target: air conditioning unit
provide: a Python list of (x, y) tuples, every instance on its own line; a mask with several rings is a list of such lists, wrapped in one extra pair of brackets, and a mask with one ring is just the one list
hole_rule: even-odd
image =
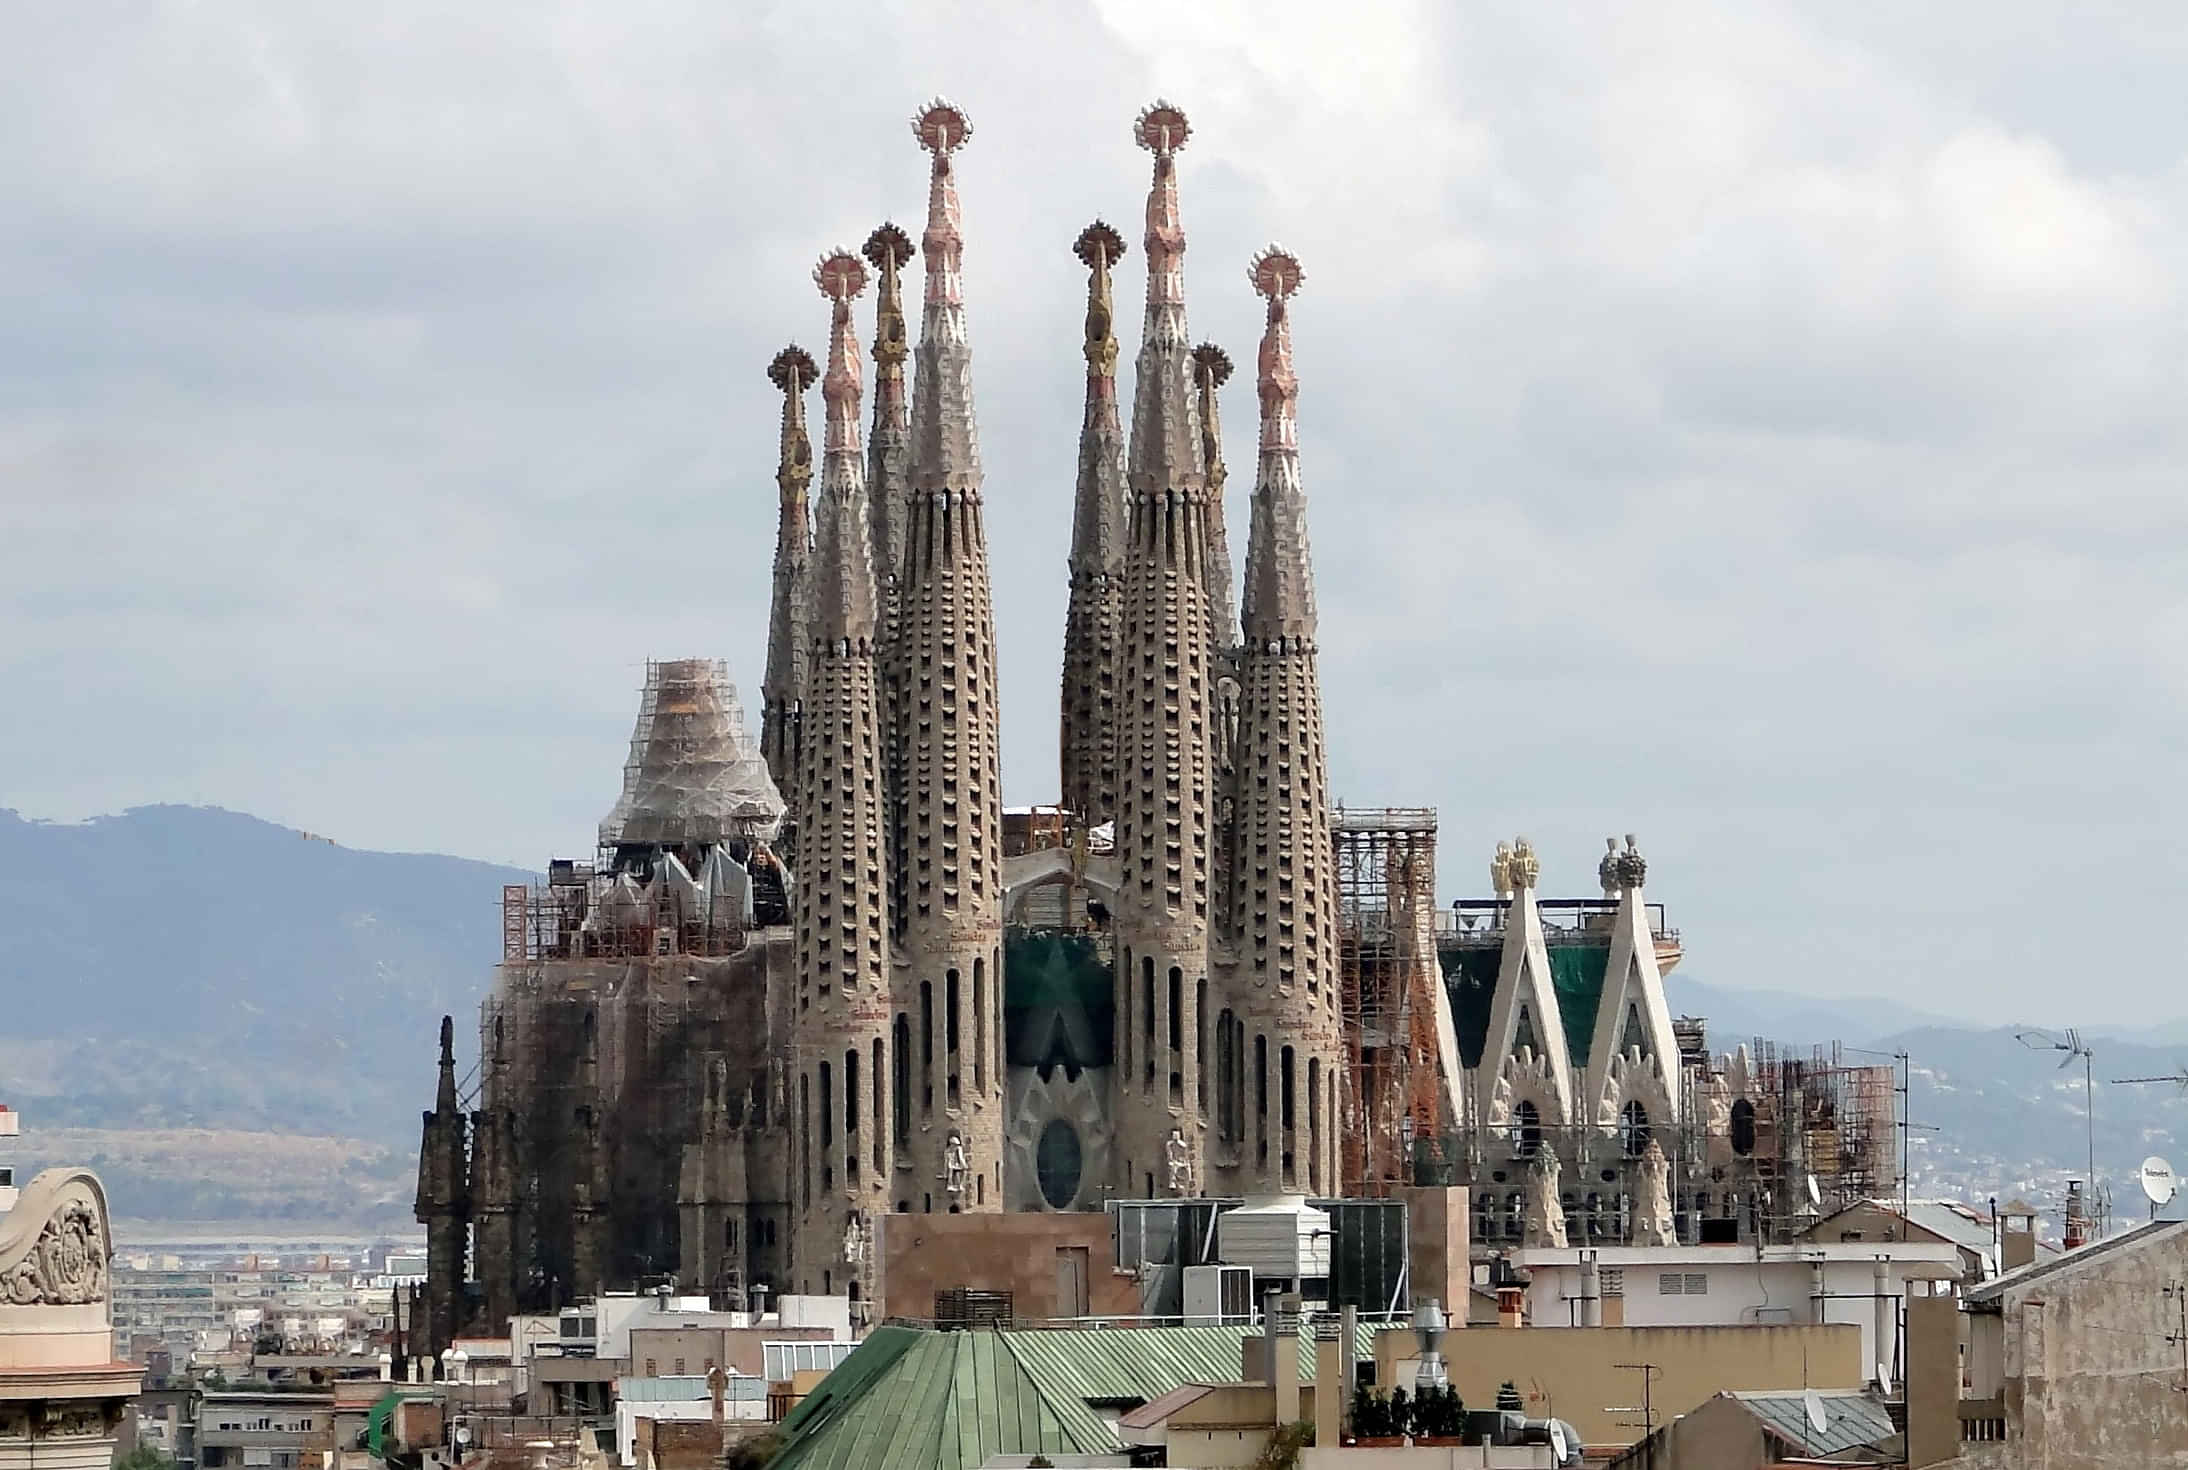
[(1186, 1326), (1250, 1325), (1253, 1319), (1253, 1277), (1250, 1267), (1231, 1265), (1203, 1265), (1184, 1268), (1183, 1274), (1183, 1312)]

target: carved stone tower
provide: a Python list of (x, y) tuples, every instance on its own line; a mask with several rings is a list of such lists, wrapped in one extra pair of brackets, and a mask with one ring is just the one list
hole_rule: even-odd
[(1297, 441), (1295, 379), (1287, 304), (1303, 280), (1298, 261), (1273, 245), (1254, 258), (1249, 278), (1268, 303), (1267, 325), (1259, 350), (1260, 448), (1244, 591), (1232, 900), (1235, 965), (1226, 999), (1247, 1041), (1243, 1073), (1250, 1095), (1234, 1115), (1250, 1118), (1251, 1151), (1243, 1151), (1237, 1182), (1248, 1192), (1333, 1192), (1340, 1187), (1336, 1164), (1344, 1056), (1339, 1008), (1339, 943), (1317, 650), (1317, 624)]
[(897, 1103), (895, 1204), (915, 1210), (1000, 1210), (1003, 1105), (1001, 979), (1002, 828), (993, 616), (961, 266), (963, 245), (952, 157), (972, 133), (965, 113), (938, 98), (913, 118), (914, 133), (932, 158), (928, 215), (923, 238), (925, 293), (921, 336), (916, 351), (905, 559), (898, 584), (899, 629), (892, 657), (899, 694), (890, 739), (905, 752), (896, 805), (893, 1086)]
[(1147, 293), (1128, 458), (1129, 501), (1118, 691), (1118, 791), (1116, 845), (1121, 871), (1116, 914), (1117, 960), (1116, 1154), (1119, 1192), (1131, 1198), (1168, 1185), (1169, 1135), (1181, 1132), (1193, 1181), (1202, 1181), (1201, 1126), (1206, 1113), (1205, 1042), (1200, 1026), (1207, 996), (1211, 887), (1209, 836), (1212, 792), (1208, 729), (1211, 713), (1210, 516), (1202, 442), (1183, 292), (1184, 235), (1179, 214), (1175, 157), (1190, 135), (1183, 111), (1160, 100), (1139, 115), (1135, 138), (1155, 156), (1146, 216)]
[(427, 1299), (425, 1318), (418, 1326), (431, 1342), (430, 1352), (438, 1353), (451, 1343), (462, 1325), (457, 1293), (465, 1277), (470, 1204), (465, 1115), (459, 1106), (453, 1049), (452, 1018), (442, 1017), (437, 1091), (435, 1108), (424, 1115), (415, 1215), (427, 1225), (429, 1278), (438, 1287)]
[(1122, 561), (1125, 530), (1125, 451), (1116, 398), (1117, 342), (1113, 333), (1111, 268), (1126, 253), (1123, 239), (1112, 227), (1098, 220), (1079, 235), (1074, 249), (1090, 271), (1085, 335), (1086, 385), (1069, 568), (1069, 596), (1063, 653), (1060, 745), (1062, 804), (1091, 827), (1110, 820), (1116, 812), (1116, 676), (1122, 616)]
[(811, 603), (809, 515), (807, 493), (812, 474), (811, 448), (804, 421), (803, 393), (816, 374), (810, 355), (794, 345), (781, 350), (769, 365), (769, 377), (784, 395), (778, 470), (779, 504), (767, 662), (763, 681), (762, 754), (777, 788), (784, 793), (794, 792), (809, 641), (808, 619)]
[(850, 306), (867, 284), (867, 268), (847, 250), (824, 257), (814, 276), (833, 308), (824, 392), (827, 415), (815, 555), (813, 632), (798, 809), (796, 1079), (793, 1118), (796, 1219), (792, 1263), (801, 1290), (865, 1298), (867, 1268), (860, 1240), (873, 1213), (888, 1209), (895, 1165), (883, 1094), (892, 991), (886, 913), (887, 814), (882, 783), (882, 725), (877, 667), (877, 597), (859, 430), (861, 371)]
[[(910, 343), (901, 301), (901, 269), (916, 253), (907, 233), (891, 221), (871, 232), (862, 251), (878, 275), (879, 289), (874, 343), (875, 386), (867, 481), (872, 558), (878, 597), (876, 640), (881, 716), (885, 731), (902, 729), (896, 648), (900, 628), (898, 583), (903, 571), (910, 490), (911, 433), (904, 367)], [(890, 833), (900, 829), (904, 752), (901, 741), (890, 739), (883, 753), (883, 786)], [(892, 933), (898, 922), (894, 887), (888, 892)]]

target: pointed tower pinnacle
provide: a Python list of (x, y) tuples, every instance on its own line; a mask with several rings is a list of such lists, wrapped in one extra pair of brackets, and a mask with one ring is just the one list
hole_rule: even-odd
[(812, 452), (804, 421), (803, 393), (818, 374), (810, 354), (794, 344), (781, 350), (769, 364), (769, 378), (784, 395), (778, 468), (779, 512), (767, 660), (763, 684), (762, 753), (777, 788), (785, 794), (794, 792), (809, 632), (811, 546), (807, 490), (812, 477)]
[(1267, 324), (1258, 354), (1257, 375), (1261, 414), (1260, 455), (1246, 579), (1245, 640), (1248, 647), (1273, 640), (1300, 640), (1311, 646), (1316, 636), (1316, 618), (1305, 518), (1305, 497), (1299, 470), (1297, 431), (1298, 382), (1293, 367), (1288, 301), (1304, 281), (1297, 259), (1274, 244), (1254, 257), (1248, 278), (1268, 303)]
[(1127, 466), (1128, 502), (1118, 686), (1116, 849), (1122, 869), (1116, 904), (1118, 1059), (1115, 1071), (1115, 1180), (1122, 1196), (1135, 1198), (1175, 1172), (1205, 1189), (1204, 1134), (1209, 1102), (1209, 1052), (1205, 1031), (1212, 901), (1210, 830), (1215, 801), (1208, 730), (1211, 720), (1210, 510), (1183, 289), (1185, 237), (1179, 214), (1176, 156), (1191, 134), (1185, 114), (1161, 100), (1139, 114), (1133, 136), (1155, 156), (1146, 209), (1147, 292)]
[(867, 481), (876, 582), (881, 595), (879, 638), (884, 648), (893, 637), (896, 625), (897, 579), (901, 573), (910, 464), (910, 422), (904, 370), (910, 343), (900, 295), (900, 271), (915, 255), (909, 235), (892, 221), (875, 228), (863, 247), (864, 256), (878, 274), (879, 288), (874, 342), (875, 386)]
[(899, 1056), (915, 1116), (896, 1122), (900, 1158), (892, 1187), (899, 1209), (993, 1211), (1002, 1208), (1003, 1022), (1001, 991), (1002, 828), (994, 626), (961, 268), (963, 246), (953, 156), (972, 134), (964, 112), (937, 98), (913, 117), (913, 133), (931, 156), (929, 207), (922, 242), (926, 289), (912, 400), (912, 454), (896, 637), (890, 660), (896, 696), (887, 743), (904, 752), (893, 817), (895, 1031), (911, 1050)]
[(1060, 743), (1062, 804), (1091, 827), (1112, 819), (1116, 796), (1116, 671), (1121, 630), (1123, 551), (1127, 517), (1124, 446), (1116, 399), (1117, 342), (1113, 333), (1111, 269), (1125, 253), (1125, 242), (1115, 229), (1098, 219), (1079, 235), (1073, 250), (1089, 269), (1084, 349), (1087, 372), (1069, 571), (1069, 597), (1064, 644)]
[(882, 734), (876, 654), (876, 596), (860, 439), (861, 366), (850, 306), (868, 283), (867, 269), (853, 253), (839, 249), (822, 259), (813, 277), (833, 309), (828, 364), (823, 386), (827, 416), (817, 522), (813, 643), (810, 654), (795, 873), (798, 974), (794, 1132), (798, 1213), (791, 1262), (802, 1288), (844, 1291), (863, 1274), (863, 1264), (845, 1258), (846, 1225), (890, 1207), (894, 1169), (882, 1093), (892, 996), (885, 920), (887, 814), (882, 785)]
[(1261, 410), (1261, 454), (1248, 555), (1236, 772), (1231, 914), (1238, 965), (1227, 998), (1255, 1037), (1252, 1054), (1274, 1070), (1257, 1083), (1287, 1103), (1268, 1115), (1256, 1112), (1255, 1150), (1235, 1186), (1251, 1192), (1304, 1190), (1315, 1195), (1340, 1188), (1338, 1139), (1345, 1065), (1340, 1020), (1336, 898), (1304, 500), (1299, 472), (1288, 302), (1303, 280), (1298, 261), (1273, 245), (1253, 258), (1248, 277), (1270, 306), (1257, 364)]
[(1206, 341), (1193, 349), (1197, 408), (1200, 420), (1209, 507), (1209, 584), (1210, 618), (1214, 652), (1227, 655), (1235, 646), (1239, 632), (1233, 605), (1232, 564), (1228, 548), (1224, 501), (1227, 471), (1222, 454), (1221, 431), (1217, 393), (1234, 371), (1232, 361), (1221, 346)]

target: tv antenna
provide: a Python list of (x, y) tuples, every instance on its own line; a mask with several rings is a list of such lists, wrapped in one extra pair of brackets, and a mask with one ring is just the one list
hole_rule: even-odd
[(2109, 1227), (2108, 1191), (2099, 1190), (2096, 1173), (2094, 1143), (2093, 1076), (2093, 1053), (2077, 1028), (2068, 1028), (2062, 1033), (2033, 1028), (2016, 1032), (2016, 1039), (2024, 1046), (2037, 1051), (2052, 1050), (2064, 1053), (2058, 1070), (2064, 1070), (2078, 1059), (2083, 1063), (2085, 1074), (2085, 1118), (2088, 1154), (2088, 1179), (2092, 1202), (2100, 1213), (2095, 1236), (2101, 1239)]

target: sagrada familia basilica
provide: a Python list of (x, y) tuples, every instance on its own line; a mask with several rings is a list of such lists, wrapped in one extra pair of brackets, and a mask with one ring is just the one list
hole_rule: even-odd
[[(1060, 686), (1060, 800), (1007, 811), (1000, 791), (997, 667), (958, 168), (974, 129), (965, 111), (938, 99), (912, 121), (929, 173), (919, 241), (892, 223), (813, 270), (829, 320), (825, 363), (788, 346), (768, 366), (782, 403), (772, 607), (756, 743), (722, 664), (700, 658), (651, 664), (621, 795), (601, 829), (596, 861), (552, 863), (544, 885), (505, 892), (503, 959), (481, 1017), (478, 1087), (467, 1097), (444, 1021), (438, 1096), (425, 1121), (417, 1207), (431, 1241), (425, 1334), (435, 1341), (601, 1290), (666, 1280), (737, 1301), (754, 1288), (861, 1295), (875, 1217), (886, 1213), (1099, 1210), (1115, 1199), (1381, 1194), (1395, 1181), (1472, 1182), (1476, 1239), (1759, 1228), (1793, 1152), (1814, 1146), (1818, 1103), (1783, 1086), (1775, 1058), (1711, 1058), (1666, 1010), (1661, 974), (1679, 953), (1631, 840), (1604, 856), (1600, 898), (1538, 901), (1539, 859), (1524, 841), (1497, 850), (1493, 899), (1436, 903), (1432, 810), (1338, 808), (1329, 787), (1291, 317), (1305, 272), (1281, 246), (1236, 263), (1267, 312), (1254, 359), (1259, 443), (1242, 576), (1233, 578), (1218, 401), (1234, 365), (1188, 330), (1180, 166), (1193, 132), (1180, 108), (1157, 101), (1130, 130), (1153, 164), (1140, 243), (1146, 297), (1125, 407), (1113, 288), (1130, 255), (1123, 233), (1097, 220), (1072, 245), (1086, 276), (1085, 375)], [(816, 493), (806, 400), (817, 383), (824, 416)], [(856, 315), (872, 297), (871, 393)], [(903, 299), (919, 269), (916, 343)]]

